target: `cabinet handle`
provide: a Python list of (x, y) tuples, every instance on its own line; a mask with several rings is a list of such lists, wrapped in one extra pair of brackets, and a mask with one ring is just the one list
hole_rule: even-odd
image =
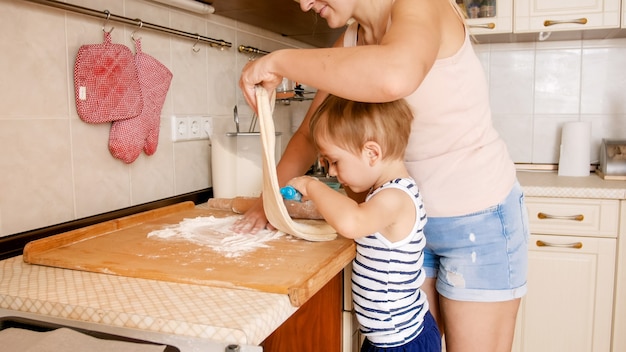
[(548, 214), (542, 212), (538, 212), (537, 217), (540, 219), (560, 219), (567, 220), (582, 221), (584, 220), (584, 216), (582, 214), (565, 216), (561, 216)]
[(580, 19), (566, 20), (545, 20), (544, 23), (544, 27), (546, 27), (559, 24), (580, 24), (584, 25), (589, 21), (585, 18), (578, 18)]
[(560, 244), (547, 242), (541, 240), (537, 240), (535, 244), (539, 247), (558, 247), (569, 248), (580, 249), (584, 246), (581, 242), (569, 243)]
[(489, 29), (493, 29), (496, 27), (495, 23), (485, 23), (483, 24), (473, 24), (468, 26), (471, 28), (480, 28)]

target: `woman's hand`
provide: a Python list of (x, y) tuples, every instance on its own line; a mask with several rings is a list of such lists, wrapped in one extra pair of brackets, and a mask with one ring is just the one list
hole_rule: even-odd
[(262, 230), (266, 228), (270, 230), (276, 230), (268, 221), (264, 211), (263, 203), (261, 194), (261, 196), (250, 209), (246, 211), (241, 219), (237, 220), (233, 226), (232, 230), (238, 233), (242, 233), (255, 234)]
[(274, 57), (273, 52), (260, 58), (248, 62), (244, 67), (240, 76), (239, 85), (248, 104), (257, 112), (255, 86), (259, 85), (266, 89), (268, 92), (272, 92), (282, 81), (283, 77), (270, 70), (272, 61)]

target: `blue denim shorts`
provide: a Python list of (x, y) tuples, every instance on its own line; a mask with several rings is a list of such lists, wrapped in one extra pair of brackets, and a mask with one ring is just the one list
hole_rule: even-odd
[(512, 190), (503, 202), (479, 212), (457, 217), (430, 217), (425, 227), (426, 244), (424, 266), (428, 278), (437, 277), (436, 287), (438, 292), (446, 298), (462, 301), (491, 302), (504, 301), (522, 297), (526, 292), (529, 232), (527, 211), (521, 186), (516, 182)]

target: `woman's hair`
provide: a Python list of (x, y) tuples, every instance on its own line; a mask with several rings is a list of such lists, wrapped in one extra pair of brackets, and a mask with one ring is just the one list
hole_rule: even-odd
[(330, 94), (320, 105), (311, 118), (309, 128), (314, 143), (317, 147), (321, 140), (329, 141), (348, 151), (359, 154), (366, 141), (373, 141), (381, 145), (383, 158), (403, 159), (410, 133), (413, 114), (411, 109), (404, 99), (383, 103), (368, 103), (348, 100)]

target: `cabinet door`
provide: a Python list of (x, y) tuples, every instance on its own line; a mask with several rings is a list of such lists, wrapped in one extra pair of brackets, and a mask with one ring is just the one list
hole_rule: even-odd
[(592, 238), (572, 236), (553, 236), (532, 234), (529, 246), (528, 294), (523, 298), (519, 313), (517, 334), (514, 346), (516, 351), (531, 352), (544, 352), (563, 351), (574, 352), (609, 351), (610, 346), (616, 239)]
[(511, 0), (494, 0), (493, 3), (495, 4), (493, 12), (495, 15), (491, 16), (488, 14), (484, 17), (470, 18), (469, 13), (464, 3), (482, 3), (478, 0), (457, 0), (457, 4), (468, 14), (466, 21), (472, 35), (512, 33), (513, 27), (513, 8)]
[(622, 5), (621, 10), (622, 8), (622, 13), (621, 28), (626, 28), (626, 0), (622, 0)]
[(620, 0), (514, 0), (515, 7), (514, 32), (566, 31), (567, 30), (579, 30), (609, 28), (619, 28), (621, 15), (620, 8)]

